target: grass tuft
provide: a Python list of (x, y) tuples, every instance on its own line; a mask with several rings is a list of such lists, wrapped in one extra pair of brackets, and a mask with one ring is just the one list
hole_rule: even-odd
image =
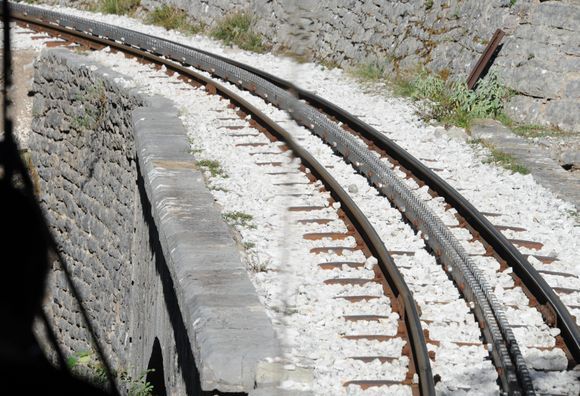
[(501, 151), (496, 148), (491, 144), (481, 139), (473, 139), (468, 142), (471, 146), (475, 146), (480, 145), (488, 149), (490, 153), (489, 157), (483, 163), (495, 164), (502, 167), (515, 173), (519, 173), (525, 175), (530, 173), (529, 169), (522, 165), (518, 163), (516, 158), (509, 154)]
[(253, 216), (243, 212), (235, 211), (233, 212), (227, 212), (222, 215), (224, 219), (228, 224), (236, 226), (240, 226), (255, 229), (255, 225), (252, 224)]
[(525, 175), (529, 174), (531, 172), (523, 165), (519, 164), (515, 158), (511, 155), (507, 153), (501, 151), (493, 147), (489, 147), (490, 151), (490, 158), (485, 162), (490, 163), (494, 163), (500, 166), (513, 172), (518, 173)]
[(379, 61), (375, 61), (357, 65), (352, 71), (352, 74), (356, 77), (364, 81), (372, 82), (381, 80), (385, 77), (386, 71), (385, 64)]
[(213, 160), (202, 160), (197, 162), (197, 166), (207, 169), (213, 177), (217, 177), (219, 176), (224, 178), (228, 177), (224, 170), (221, 167), (221, 163), (220, 165), (219, 161)]
[(529, 125), (522, 124), (518, 125), (512, 125), (511, 128), (513, 132), (520, 136), (527, 138), (550, 137), (559, 137), (568, 136), (572, 134), (559, 129), (555, 128), (537, 125)]
[(140, 5), (140, 0), (100, 0), (97, 10), (103, 13), (110, 14), (115, 14), (120, 15), (131, 14), (135, 12)]
[[(255, 243), (251, 242), (244, 242), (242, 245), (246, 251), (247, 250), (254, 248), (256, 246)], [(263, 267), (263, 269), (260, 265), (260, 267), (256, 267), (252, 269), (256, 272), (264, 272), (266, 268), (267, 267)]]
[(145, 19), (146, 23), (163, 27), (168, 30), (176, 30), (188, 34), (196, 34), (201, 32), (206, 28), (201, 24), (191, 24), (188, 20), (186, 12), (180, 9), (168, 5), (164, 5), (156, 8), (147, 15)]
[(326, 68), (327, 69), (332, 70), (340, 67), (340, 65), (337, 61), (328, 59), (323, 59), (319, 61), (319, 64)]
[(263, 53), (267, 49), (263, 42), (262, 38), (253, 30), (254, 20), (248, 13), (235, 13), (225, 17), (214, 27), (210, 33), (211, 37), (221, 41), (227, 45), (236, 45), (240, 48), (246, 50), (259, 53)]

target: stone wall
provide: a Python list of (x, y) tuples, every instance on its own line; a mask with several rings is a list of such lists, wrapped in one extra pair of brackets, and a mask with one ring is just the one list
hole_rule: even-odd
[(503, 80), (517, 93), (506, 108), (508, 112), (515, 120), (536, 124), (549, 124), (570, 131), (580, 132), (580, 0), (548, 1), (535, 4), (507, 38), (498, 58), (495, 66)]
[(553, 126), (566, 130), (580, 132), (580, 32), (580, 1), (498, 0), (489, 1), (471, 0), (398, 0), (388, 1), (366, 0), (303, 0), (287, 1), (279, 0), (193, 1), (173, 0), (143, 0), (142, 5), (150, 10), (161, 3), (167, 3), (185, 10), (195, 19), (211, 26), (226, 14), (244, 9), (256, 16), (256, 29), (276, 49), (285, 49), (344, 66), (360, 63), (376, 63), (384, 67), (388, 74), (424, 67), (447, 78), (448, 76), (464, 78), (471, 71), (496, 29), (502, 28), (507, 34), (495, 66), (506, 85), (517, 93), (506, 108), (511, 117), (521, 122)]
[(278, 354), (278, 344), (271, 324), (241, 262), (236, 245), (193, 159), (185, 130), (172, 103), (165, 98), (144, 96), (136, 89), (124, 88), (128, 78), (103, 67), (78, 54), (53, 49), (44, 51), (35, 64), (33, 116), (30, 150), (39, 178), (40, 200), (64, 258), (71, 278), (66, 277), (61, 263), (54, 263), (48, 280), (45, 307), (65, 356), (94, 349), (71, 288), (72, 278), (100, 344), (117, 372), (127, 371), (132, 378), (138, 378), (148, 369), (156, 369), (147, 378), (160, 393), (165, 388), (169, 394), (199, 394), (216, 389), (225, 392), (250, 392), (255, 388), (258, 362)]
[[(151, 254), (145, 249), (135, 249), (142, 246), (133, 236), (136, 213), (137, 176), (130, 111), (144, 103), (142, 98), (124, 91), (108, 80), (98, 77), (69, 57), (46, 53), (36, 64), (33, 89), (36, 93), (33, 108), (32, 134), (30, 140), (30, 150), (40, 178), (41, 201), (83, 301), (88, 314), (93, 322), (102, 324), (95, 329), (108, 354), (113, 357), (115, 366), (126, 366), (131, 335), (129, 331), (130, 311), (126, 309), (131, 304), (130, 293), (134, 261), (151, 261)], [(57, 326), (67, 354), (92, 349), (76, 304), (70, 293), (70, 287), (59, 264), (55, 263), (47, 305)]]
[[(246, 10), (256, 17), (256, 29), (274, 49), (285, 50), (343, 66), (361, 63), (377, 63), (391, 74), (424, 67), (445, 77), (465, 78), (473, 67), (497, 28), (503, 29), (507, 34), (495, 66), (506, 85), (515, 91), (516, 95), (507, 107), (508, 113), (515, 119), (522, 122), (554, 126), (566, 130), (580, 132), (580, 39), (580, 1), (500, 0), (485, 1), (477, 0), (323, 0), (141, 0), (142, 9), (147, 10), (166, 4), (185, 10), (194, 21), (213, 26), (228, 13)], [(78, 6), (78, 2), (67, 0), (47, 0), (53, 2)]]

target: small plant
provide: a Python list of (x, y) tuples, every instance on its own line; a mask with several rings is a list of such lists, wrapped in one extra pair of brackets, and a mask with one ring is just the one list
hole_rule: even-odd
[(98, 361), (93, 351), (80, 351), (67, 358), (67, 364), (70, 370), (78, 375), (88, 375), (88, 381), (101, 388), (106, 388), (108, 381), (106, 371), (100, 361)]
[(149, 369), (142, 372), (137, 379), (133, 378), (125, 372), (121, 375), (121, 379), (125, 384), (128, 389), (128, 396), (153, 396), (153, 385), (147, 381), (147, 377), (148, 373), (156, 371), (153, 369)]
[[(103, 389), (107, 388), (108, 380), (104, 367), (100, 361), (98, 361), (93, 351), (80, 351), (70, 356), (67, 360), (67, 364), (72, 373), (79, 375), (88, 375), (88, 380), (96, 386)], [(153, 396), (153, 385), (147, 381), (147, 374), (154, 371), (154, 369), (149, 369), (142, 372), (137, 379), (132, 377), (124, 370), (112, 373), (115, 378), (126, 388), (128, 396)]]
[(580, 213), (578, 210), (572, 209), (568, 209), (567, 208), (566, 213), (571, 219), (577, 223), (580, 223)]
[(374, 61), (372, 62), (364, 63), (357, 66), (355, 68), (352, 72), (354, 76), (362, 80), (369, 81), (376, 81), (380, 80), (385, 77), (386, 67), (385, 69), (385, 64), (379, 61)]
[(197, 162), (197, 166), (207, 169), (213, 177), (217, 177), (219, 176), (225, 178), (227, 177), (227, 175), (223, 169), (221, 167), (221, 163), (220, 165), (219, 161), (213, 160), (202, 160)]
[(212, 37), (223, 42), (227, 45), (236, 45), (240, 48), (246, 50), (259, 53), (265, 52), (266, 48), (260, 36), (254, 32), (253, 27), (254, 20), (249, 13), (234, 13), (221, 20), (210, 33), (211, 37)]
[(530, 173), (529, 169), (522, 165), (517, 162), (516, 158), (509, 154), (501, 151), (494, 147), (492, 144), (488, 143), (481, 139), (474, 139), (468, 143), (473, 146), (480, 145), (488, 149), (490, 153), (489, 158), (483, 162), (486, 163), (492, 163), (500, 166), (513, 172), (518, 173), (525, 175)]
[(404, 78), (398, 77), (391, 82), (391, 88), (396, 96), (409, 97), (413, 97), (415, 90), (414, 86), (411, 80)]
[(78, 114), (72, 119), (71, 126), (78, 130), (95, 130), (103, 120), (107, 112), (107, 104), (108, 100), (105, 85), (101, 82), (89, 87), (84, 94), (77, 94), (74, 99), (74, 100), (82, 103), (82, 113)]
[(510, 6), (510, 8), (514, 6), (516, 4), (517, 0), (510, 0), (509, 8)]
[(524, 166), (518, 163), (516, 159), (511, 155), (492, 147), (490, 148), (491, 154), (491, 158), (486, 162), (490, 163), (494, 163), (503, 167), (513, 172), (518, 173), (525, 175), (530, 173), (528, 169)]
[(548, 137), (565, 136), (570, 135), (570, 133), (554, 128), (537, 125), (527, 125), (512, 125), (511, 127), (513, 132), (520, 136), (527, 138)]
[(333, 60), (324, 59), (318, 62), (327, 69), (331, 70), (336, 68), (340, 67), (339, 63), (337, 61)]
[(164, 6), (157, 7), (146, 16), (145, 21), (147, 23), (163, 27), (168, 30), (177, 30), (183, 33), (190, 34), (197, 34), (204, 30), (204, 26), (201, 24), (196, 25), (192, 24), (188, 21), (188, 16), (186, 12), (180, 9), (167, 5), (162, 5)]
[(444, 123), (469, 128), (471, 121), (477, 118), (492, 118), (497, 119), (503, 116), (503, 103), (511, 96), (511, 91), (500, 83), (498, 76), (494, 72), (490, 73), (481, 81), (475, 90), (469, 90), (463, 81), (445, 81), (442, 77), (423, 72), (406, 83), (399, 82), (396, 86), (400, 87), (398, 92), (417, 100), (424, 100), (422, 111), (427, 118), (433, 118)]
[(425, 3), (425, 8), (426, 10), (430, 10), (433, 6), (433, 0), (427, 0)]
[(236, 211), (232, 212), (228, 212), (223, 214), (223, 219), (231, 225), (240, 226), (250, 228), (255, 228), (255, 225), (252, 224), (253, 216), (243, 212)]
[[(250, 271), (255, 273), (264, 272), (268, 272), (271, 266), (272, 262), (270, 258), (261, 257), (253, 252), (249, 252), (247, 256), (247, 266)], [(243, 245), (246, 251), (252, 248), (256, 245), (250, 242), (244, 242)]]
[[(251, 242), (245, 242), (241, 245), (243, 246), (245, 250), (247, 250), (251, 249), (255, 247), (255, 243)], [(256, 268), (256, 272), (263, 272), (262, 270), (258, 271), (257, 269), (259, 268)]]
[(108, 14), (116, 14), (118, 15), (133, 14), (140, 5), (140, 0), (101, 0), (99, 4), (97, 9), (102, 12)]

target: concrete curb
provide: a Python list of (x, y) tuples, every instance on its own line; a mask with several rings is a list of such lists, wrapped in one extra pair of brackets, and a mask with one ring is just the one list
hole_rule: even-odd
[(196, 167), (186, 135), (185, 129), (177, 116), (177, 112), (170, 101), (164, 98), (155, 97), (148, 101), (150, 106), (133, 111), (136, 150), (141, 172), (158, 231), (163, 252), (176, 289), (176, 293), (200, 375), (201, 388), (205, 390), (217, 389), (226, 392), (248, 392), (254, 388), (257, 363), (264, 358), (276, 355), (279, 348), (272, 325), (253, 288), (228, 228), (214, 204), (213, 198), (205, 185), (202, 174)]

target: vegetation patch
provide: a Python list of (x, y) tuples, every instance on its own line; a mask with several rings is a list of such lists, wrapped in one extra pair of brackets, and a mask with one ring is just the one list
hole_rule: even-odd
[[(251, 242), (244, 242), (243, 245), (244, 249), (247, 250), (251, 249), (255, 247), (255, 243)], [(261, 266), (253, 268), (253, 270), (256, 272), (264, 272), (266, 269), (266, 267), (263, 267), (263, 268)]]
[(334, 60), (324, 59), (319, 61), (319, 64), (330, 70), (340, 67), (339, 63), (336, 61)]
[(227, 45), (236, 45), (240, 48), (246, 50), (259, 53), (263, 53), (267, 49), (260, 35), (253, 30), (254, 22), (253, 18), (247, 13), (235, 13), (224, 17), (210, 32), (211, 37), (221, 41)]
[[(84, 377), (94, 385), (102, 389), (107, 389), (108, 385), (108, 381), (105, 368), (97, 358), (93, 351), (81, 351), (70, 356), (67, 360), (67, 364), (72, 373), (80, 377)], [(125, 388), (123, 394), (130, 396), (153, 396), (154, 392), (153, 385), (147, 381), (147, 374), (154, 371), (153, 369), (143, 371), (137, 378), (131, 377), (126, 370), (112, 373), (116, 380), (117, 385)]]
[(483, 163), (490, 163), (495, 164), (502, 167), (515, 173), (519, 173), (525, 175), (530, 173), (529, 169), (517, 162), (517, 159), (511, 155), (500, 150), (496, 148), (491, 144), (481, 139), (475, 139), (468, 142), (473, 146), (480, 145), (488, 149), (490, 154), (488, 158)]
[(213, 177), (224, 177), (224, 178), (228, 177), (224, 170), (221, 167), (221, 163), (220, 165), (219, 161), (213, 160), (202, 160), (197, 162), (197, 166), (207, 169)]
[(444, 123), (469, 129), (472, 120), (479, 118), (489, 118), (498, 119), (504, 116), (503, 105), (512, 93), (509, 89), (502, 85), (496, 73), (492, 72), (479, 82), (476, 90), (469, 90), (465, 82), (461, 81), (445, 81), (442, 77), (423, 72), (411, 80), (400, 80), (395, 82), (395, 92), (421, 102), (421, 111), (425, 118), (432, 118)]
[(140, 0), (100, 0), (100, 1), (97, 7), (97, 10), (103, 13), (109, 14), (126, 15), (130, 15), (134, 13), (140, 5)]
[(231, 225), (245, 227), (255, 229), (255, 225), (252, 224), (253, 218), (254, 217), (249, 214), (243, 212), (236, 211), (232, 212), (227, 212), (223, 214), (223, 217), (226, 222)]
[(357, 65), (351, 72), (355, 77), (365, 81), (371, 82), (375, 82), (381, 80), (385, 77), (386, 72), (385, 63), (377, 61), (373, 61)]
[(100, 82), (95, 85), (89, 87), (84, 93), (75, 95), (74, 100), (81, 102), (80, 112), (72, 118), (71, 126), (77, 130), (82, 131), (86, 130), (91, 131), (96, 130), (99, 125), (103, 120), (107, 112), (107, 102), (108, 102), (106, 90), (103, 82)]
[(525, 138), (557, 137), (562, 137), (571, 135), (571, 133), (560, 130), (560, 129), (537, 125), (517, 124), (506, 122), (503, 123), (507, 125), (512, 129), (512, 131), (516, 134)]
[(163, 27), (168, 30), (177, 30), (183, 33), (190, 34), (196, 34), (201, 32), (206, 28), (201, 24), (193, 24), (189, 22), (186, 12), (178, 8), (166, 5), (157, 7), (146, 16), (145, 21), (146, 23)]

